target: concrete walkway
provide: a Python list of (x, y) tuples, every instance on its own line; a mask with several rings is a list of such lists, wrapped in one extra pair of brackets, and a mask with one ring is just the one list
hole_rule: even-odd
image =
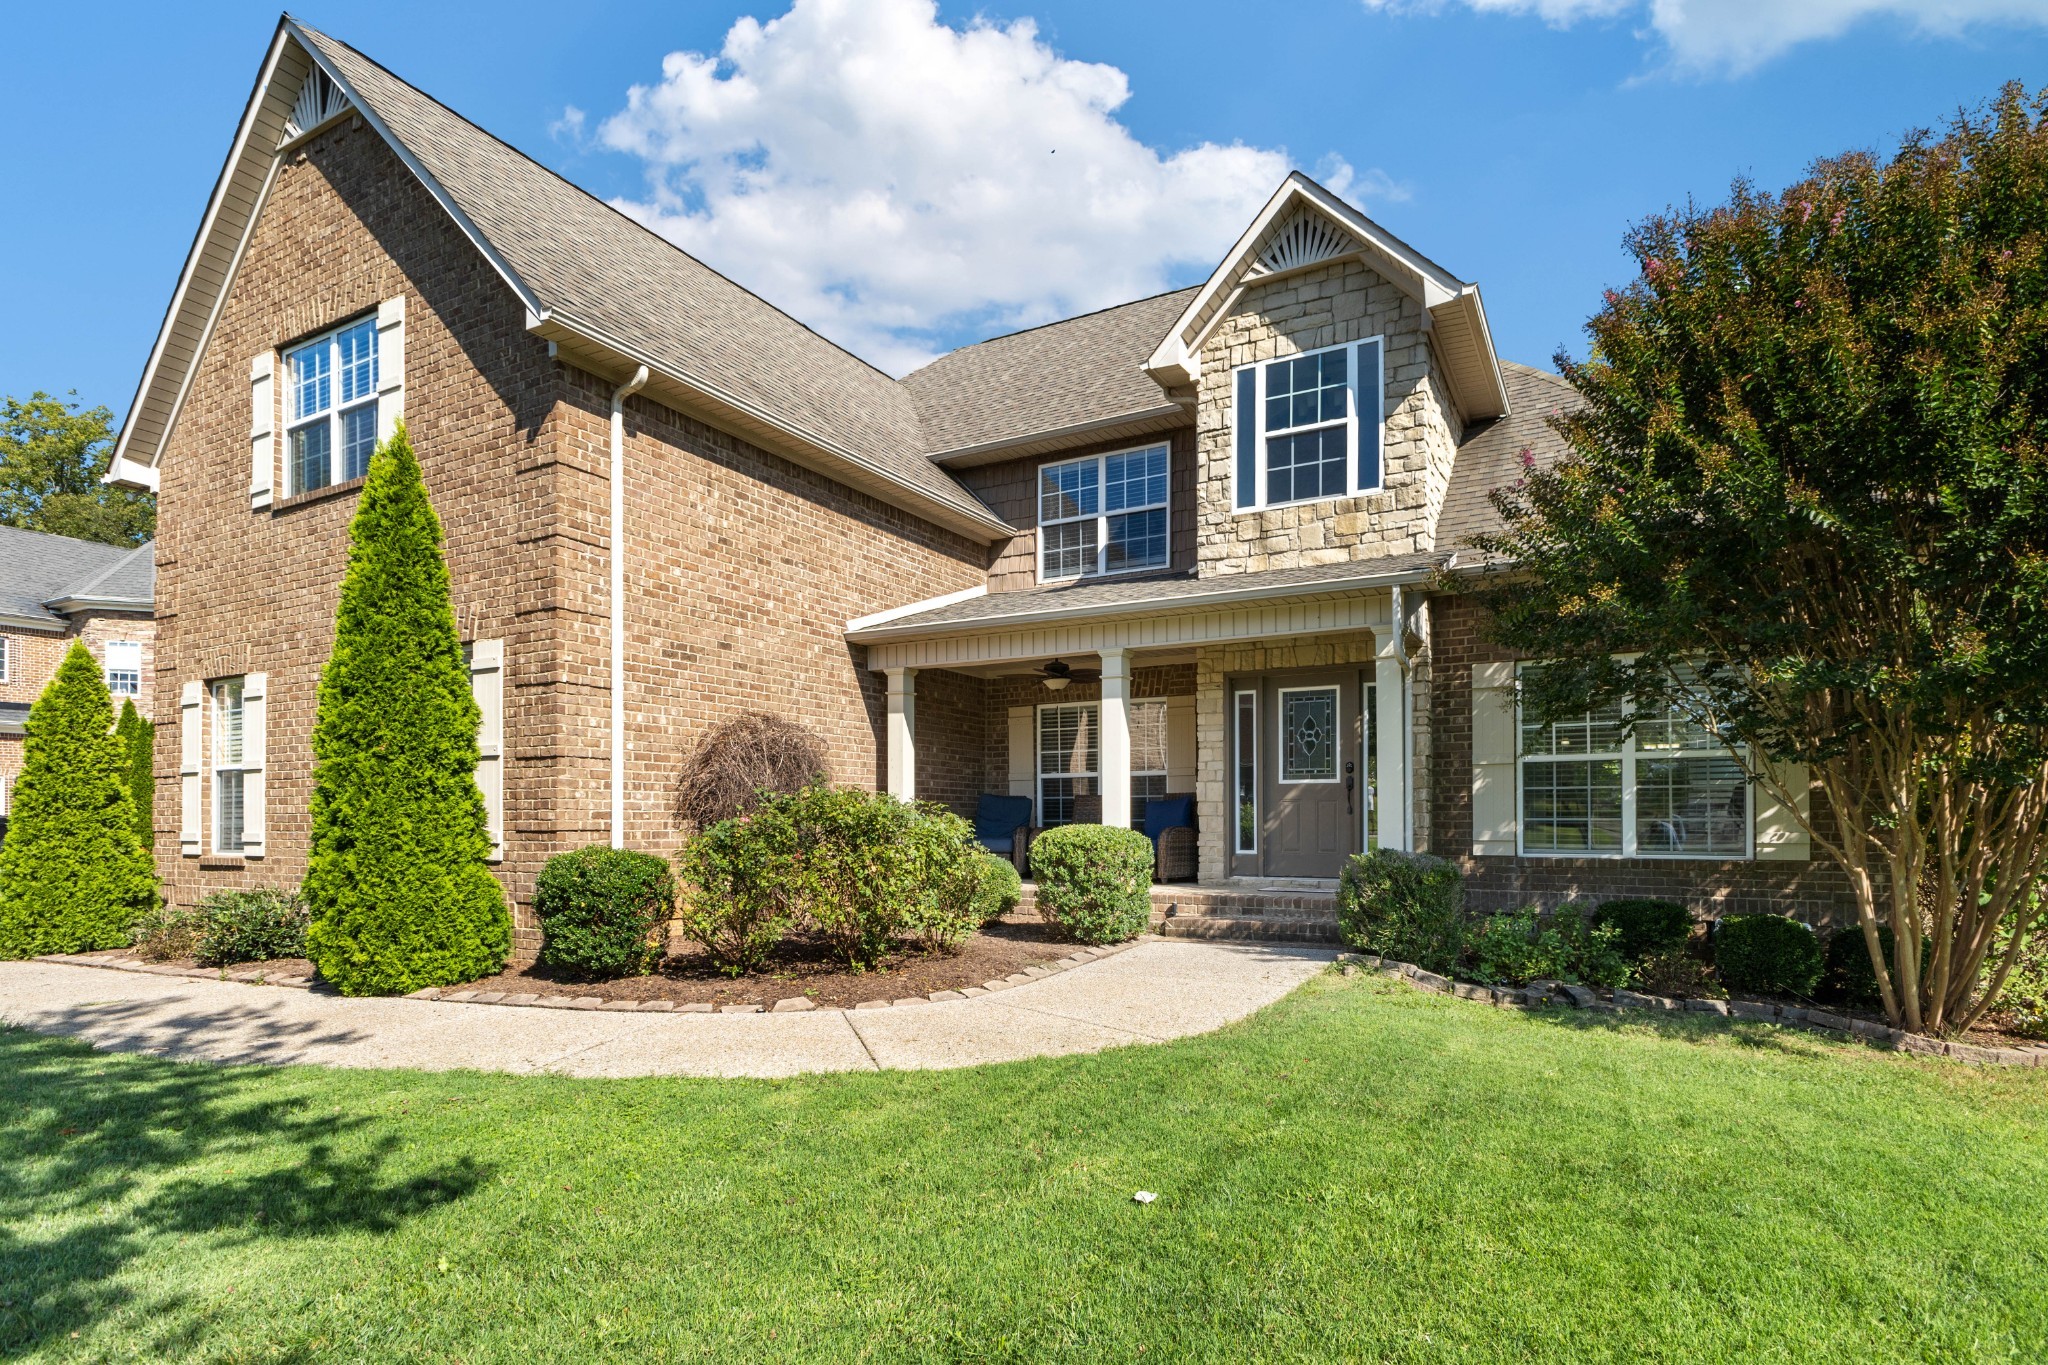
[(1332, 951), (1253, 943), (1144, 941), (1126, 951), (995, 995), (892, 1009), (771, 1014), (668, 1014), (536, 1009), (404, 999), (352, 999), (300, 990), (158, 976), (41, 962), (0, 963), (0, 1021), (83, 1040), (102, 1048), (229, 1063), (312, 1064), (357, 1068), (470, 1069), (608, 1077), (671, 1075), (766, 1077), (829, 1071), (948, 1068), (1162, 1041), (1213, 1030), (1271, 1003), (1323, 968)]

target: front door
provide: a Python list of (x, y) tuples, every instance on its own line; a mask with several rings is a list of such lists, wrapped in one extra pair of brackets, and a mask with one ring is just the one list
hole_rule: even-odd
[(1362, 848), (1362, 801), (1364, 797), (1362, 692), (1357, 671), (1271, 676), (1260, 687), (1267, 723), (1262, 726), (1263, 769), (1262, 872), (1267, 876), (1335, 878), (1346, 858)]

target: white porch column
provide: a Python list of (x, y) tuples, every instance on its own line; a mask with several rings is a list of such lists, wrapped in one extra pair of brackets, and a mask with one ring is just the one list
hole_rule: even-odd
[(1099, 655), (1101, 665), (1099, 762), (1103, 825), (1129, 829), (1131, 822), (1129, 699), (1130, 683), (1126, 651), (1119, 649), (1103, 649)]
[(1395, 635), (1402, 627), (1398, 619), (1378, 642), (1375, 665), (1375, 741), (1378, 769), (1378, 837), (1381, 848), (1412, 849), (1410, 780), (1406, 729), (1408, 672)]
[(914, 680), (917, 670), (910, 668), (892, 668), (884, 670), (887, 681), (887, 791), (904, 802), (915, 799), (915, 711)]

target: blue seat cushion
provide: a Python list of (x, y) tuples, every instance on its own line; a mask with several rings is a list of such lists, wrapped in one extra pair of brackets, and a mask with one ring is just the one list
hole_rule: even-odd
[(1194, 798), (1191, 794), (1149, 800), (1145, 807), (1143, 832), (1156, 844), (1166, 830), (1174, 828), (1194, 828)]
[(1015, 830), (1031, 824), (1033, 803), (1030, 797), (983, 794), (979, 799), (974, 823), (975, 839), (991, 852), (1004, 853), (1014, 852)]

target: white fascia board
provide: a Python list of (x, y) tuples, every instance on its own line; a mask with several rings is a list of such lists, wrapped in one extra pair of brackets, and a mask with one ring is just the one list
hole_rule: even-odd
[(965, 589), (878, 612), (848, 621), (845, 628), (849, 635), (854, 632), (873, 628), (904, 617), (934, 610), (987, 595), (989, 589), (985, 583)]
[(59, 633), (67, 629), (66, 623), (45, 617), (34, 617), (13, 613), (0, 612), (0, 628), (49, 633)]
[(69, 615), (84, 611), (116, 611), (136, 613), (153, 613), (153, 601), (140, 599), (88, 596), (70, 596), (46, 602), (50, 610)]
[(129, 488), (155, 493), (159, 491), (159, 472), (156, 466), (116, 457), (110, 464), (108, 469), (101, 479), (103, 484)]

